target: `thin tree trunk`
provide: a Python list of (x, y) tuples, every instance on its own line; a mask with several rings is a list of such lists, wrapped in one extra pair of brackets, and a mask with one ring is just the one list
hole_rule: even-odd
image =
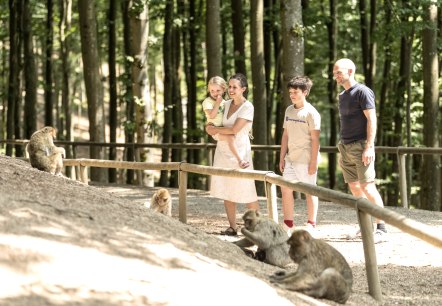
[(53, 126), (54, 124), (53, 107), (54, 109), (53, 100), (53, 94), (52, 65), (53, 39), (53, 0), (47, 0), (47, 9), (46, 32), (46, 41), (45, 52), (46, 50), (45, 59), (45, 84), (44, 88), (45, 108), (45, 126)]
[(369, 46), (370, 38), (369, 40), (370, 35), (368, 27), (368, 20), (367, 15), (366, 0), (359, 0), (360, 23), (361, 39), (362, 64), (363, 71), (366, 85), (371, 88), (371, 84), (366, 83), (369, 79), (368, 75), (369, 57)]
[[(439, 77), (437, 38), (437, 11), (436, 0), (424, 5), (424, 16), (423, 20), (427, 20), (429, 25), (423, 29), (422, 36), (423, 79), (424, 85), (424, 119), (423, 117), (424, 128), (423, 132), (424, 138), (424, 145), (428, 147), (439, 147), (438, 119), (439, 109)], [(422, 183), (421, 198), (422, 208), (428, 210), (437, 211), (441, 211), (440, 192), (440, 171), (434, 171), (441, 168), (439, 155), (425, 155), (422, 171)]]
[[(337, 6), (336, 0), (329, 0), (329, 10), (330, 18), (328, 22), (326, 23), (328, 32), (328, 44), (329, 48), (328, 53), (329, 57), (328, 70), (328, 81), (327, 81), (329, 109), (330, 123), (330, 127), (329, 146), (336, 146), (338, 125), (337, 114), (336, 110), (338, 106), (336, 82), (333, 77), (333, 69), (334, 63), (337, 59), (337, 49), (336, 42), (338, 38), (337, 25)], [(336, 176), (337, 154), (328, 154), (328, 166), (329, 188), (334, 189), (336, 184)]]
[[(164, 73), (164, 116), (163, 139), (163, 143), (170, 143), (172, 131), (172, 105), (173, 77), (172, 54), (172, 33), (174, 4), (172, 0), (166, 3), (165, 14), (165, 20), (163, 40), (163, 51)], [(160, 186), (168, 186), (168, 171), (161, 171), (160, 180)], [(169, 149), (163, 149), (162, 153), (161, 162), (169, 162)]]
[[(251, 31), (251, 62), (253, 62), (252, 69), (253, 92), (255, 112), (254, 113), (254, 127), (253, 131), (254, 139), (254, 143), (259, 144), (268, 144), (267, 132), (266, 134), (261, 131), (267, 131), (267, 104), (266, 97), (267, 97), (265, 81), (266, 81), (265, 74), (264, 49), (263, 16), (264, 11), (263, 0), (251, 1), (251, 23), (250, 27)], [(254, 155), (254, 168), (262, 170), (268, 170), (268, 160), (266, 151), (257, 151)], [(264, 194), (264, 190), (262, 184), (259, 184), (257, 189), (259, 194)]]
[[(132, 57), (130, 37), (131, 37), (130, 18), (129, 8), (130, 6), (131, 0), (124, 0), (122, 3), (122, 14), (124, 30), (124, 48), (125, 58), (126, 58), (124, 67), (125, 69), (125, 92), (126, 111), (125, 132), (125, 139), (126, 143), (135, 143), (135, 130), (134, 126), (135, 114), (135, 109), (133, 95), (133, 90), (131, 82), (131, 72), (132, 62), (128, 59)], [(125, 149), (125, 153), (126, 161), (134, 161), (134, 148), (130, 146)], [(134, 180), (134, 170), (128, 169), (126, 173), (126, 184), (133, 184)]]
[(32, 15), (29, 0), (24, 0), (24, 12), (23, 10), (24, 19), (23, 23), (24, 27), (24, 59), (25, 63), (24, 67), (25, 89), (26, 94), (25, 96), (24, 119), (24, 137), (29, 140), (32, 133), (36, 131), (37, 127), (36, 102), (37, 104), (37, 72), (33, 47), (32, 22)]
[(220, 35), (221, 31), (220, 26), (220, 0), (207, 0), (206, 7), (206, 36), (207, 68), (207, 80), (214, 76), (221, 76), (222, 72), (222, 64), (221, 59), (222, 55), (221, 50), (221, 40)]
[[(81, 45), (86, 93), (88, 103), (89, 133), (91, 142), (105, 142), (105, 123), (103, 95), (103, 90), (101, 81), (100, 62), (98, 50), (97, 31), (95, 9), (95, 3), (87, 0), (79, 0), (78, 4), (79, 8)], [(106, 177), (104, 169), (100, 168), (91, 168), (91, 180), (96, 181), (105, 181)], [(90, 146), (91, 158), (100, 159), (104, 159), (104, 150), (100, 147)]]
[[(152, 120), (152, 114), (147, 67), (148, 54), (147, 50), (149, 30), (148, 7), (146, 2), (142, 7), (138, 7), (138, 15), (131, 14), (130, 22), (131, 30), (131, 55), (134, 59), (131, 70), (132, 90), (135, 109), (135, 120), (136, 142), (141, 144), (145, 142), (146, 132), (145, 128), (146, 124), (146, 117)], [(136, 161), (146, 161), (146, 155), (137, 151)], [(143, 171), (138, 171), (137, 180), (139, 184), (143, 183), (144, 175)], [(153, 186), (153, 177), (149, 175), (149, 185)], [(131, 2), (128, 10), (132, 10), (133, 3)]]
[(232, 18), (233, 42), (234, 54), (235, 72), (241, 73), (247, 75), (245, 60), (246, 56), (245, 55), (245, 43), (244, 24), (242, 12), (242, 1), (235, 0), (231, 0)]
[[(111, 143), (117, 143), (118, 114), (117, 109), (117, 85), (116, 62), (116, 0), (109, 0), (108, 23), (108, 44), (109, 80), (109, 132), (110, 130), (109, 138)], [(109, 167), (108, 174), (108, 179), (111, 184), (117, 182), (117, 170)], [(109, 160), (117, 160), (117, 147), (109, 147)]]
[[(23, 67), (22, 52), (23, 30), (23, 2), (22, 0), (18, 2), (17, 9), (17, 16), (18, 28), (17, 26), (19, 40), (18, 41), (18, 47), (17, 47), (19, 55), (17, 59), (18, 67), (17, 75), (18, 79), (17, 84), (17, 95), (15, 101), (14, 122), (15, 130), (14, 135), (15, 139), (21, 139), (22, 137), (21, 129), (22, 125), (22, 88), (21, 77)], [(20, 157), (24, 156), (24, 151), (22, 145), (15, 145), (15, 156)]]
[[(19, 44), (20, 46), (18, 29), (19, 25), (19, 15), (18, 0), (9, 0), (9, 40), (10, 38), (9, 63), (8, 88), (7, 120), (6, 133), (7, 139), (15, 139), (15, 128), (14, 126), (16, 101), (18, 97), (19, 77), (19, 61), (20, 53)], [(13, 145), (7, 143), (6, 148), (6, 155), (12, 156), (13, 152)]]

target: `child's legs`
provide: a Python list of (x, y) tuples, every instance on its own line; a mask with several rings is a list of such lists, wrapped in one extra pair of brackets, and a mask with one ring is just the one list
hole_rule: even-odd
[(316, 221), (318, 209), (318, 197), (306, 194), (307, 209), (308, 217), (308, 221), (314, 222), (316, 225)]
[(283, 220), (289, 220), (293, 221), (294, 217), (294, 203), (293, 190), (289, 188), (281, 186), (282, 200), (282, 202)]
[(224, 141), (226, 141), (228, 145), (230, 150), (238, 161), (238, 162), (242, 160), (241, 156), (240, 156), (238, 151), (234, 143), (235, 135), (221, 134), (219, 134), (219, 140)]

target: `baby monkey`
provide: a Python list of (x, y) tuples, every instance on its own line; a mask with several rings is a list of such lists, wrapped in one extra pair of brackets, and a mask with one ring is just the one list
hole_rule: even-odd
[(27, 146), (26, 149), (29, 155), (29, 159), (32, 166), (33, 167), (46, 172), (57, 175), (61, 175), (61, 171), (63, 167), (63, 159), (65, 156), (65, 149), (61, 147), (56, 147), (53, 142), (53, 139), (56, 137), (57, 129), (53, 127), (47, 126), (33, 133)]
[(171, 196), (168, 190), (164, 188), (161, 188), (154, 193), (151, 200), (150, 208), (160, 213), (170, 216), (173, 214), (171, 212), (172, 208), (172, 201)]

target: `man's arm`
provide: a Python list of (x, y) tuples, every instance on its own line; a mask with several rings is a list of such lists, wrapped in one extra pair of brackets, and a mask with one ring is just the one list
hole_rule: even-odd
[(376, 110), (374, 109), (368, 109), (364, 110), (364, 112), (365, 117), (366, 115), (367, 121), (367, 137), (365, 149), (362, 155), (362, 160), (366, 166), (367, 165), (370, 164), (375, 158), (374, 143), (376, 135), (377, 127), (377, 123)]

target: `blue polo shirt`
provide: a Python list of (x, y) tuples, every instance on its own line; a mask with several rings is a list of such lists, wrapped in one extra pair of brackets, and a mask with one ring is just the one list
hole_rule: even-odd
[(339, 106), (341, 134), (341, 142), (345, 144), (353, 143), (353, 142), (367, 139), (367, 119), (363, 112), (365, 109), (375, 109), (375, 97), (373, 91), (365, 85), (357, 83), (348, 90), (342, 91), (339, 95)]

